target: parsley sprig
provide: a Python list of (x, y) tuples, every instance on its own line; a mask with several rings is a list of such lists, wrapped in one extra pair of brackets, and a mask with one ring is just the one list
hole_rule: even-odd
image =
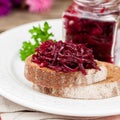
[(22, 47), (19, 52), (20, 53), (20, 57), (23, 62), (28, 56), (29, 56), (35, 52), (35, 48), (37, 48), (41, 43), (46, 41), (47, 40), (52, 39), (50, 38), (54, 36), (53, 33), (49, 33), (49, 31), (51, 28), (51, 26), (49, 26), (48, 22), (45, 22), (43, 28), (39, 25), (38, 27), (33, 26), (33, 28), (29, 30), (29, 32), (31, 35), (31, 37), (32, 39), (28, 41), (24, 41), (22, 44)]

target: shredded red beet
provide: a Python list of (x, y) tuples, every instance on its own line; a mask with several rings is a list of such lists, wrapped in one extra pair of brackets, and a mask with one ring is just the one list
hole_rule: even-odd
[(92, 69), (90, 68), (98, 69), (96, 62), (94, 61), (94, 57), (92, 53), (92, 50), (88, 48), (83, 44), (76, 44), (69, 42), (61, 42), (63, 41), (54, 42), (51, 40), (49, 40), (43, 43), (36, 49), (36, 53), (32, 56), (32, 61), (38, 64), (39, 64), (40, 67), (47, 67), (56, 71), (69, 72), (81, 71), (85, 76), (86, 72), (85, 69)]
[(87, 43), (87, 47), (91, 48), (93, 49), (93, 53), (96, 60), (97, 59), (103, 61), (110, 62), (114, 62), (113, 54), (112, 56), (111, 54), (112, 48), (114, 51), (113, 41), (114, 43), (114, 35), (115, 25), (115, 21), (103, 21), (91, 19), (83, 18), (81, 14), (77, 12), (74, 8), (74, 4), (68, 8), (67, 13), (65, 13), (63, 17), (64, 19), (64, 27), (66, 32), (65, 35), (66, 36), (65, 39), (67, 41), (71, 40), (74, 43)]

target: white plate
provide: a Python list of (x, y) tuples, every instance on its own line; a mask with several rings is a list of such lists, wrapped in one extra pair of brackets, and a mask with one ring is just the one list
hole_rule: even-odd
[[(43, 24), (44, 21), (40, 21), (38, 22), (32, 23), (20, 26), (11, 30), (5, 32), (0, 35), (0, 94), (5, 97), (14, 102), (19, 104), (36, 110), (55, 114), (71, 116), (104, 116), (120, 114), (120, 97), (116, 97), (108, 99), (100, 100), (77, 100), (69, 99), (54, 97), (43, 94), (40, 93), (32, 89), (32, 84), (25, 79), (24, 74), (24, 62), (21, 62), (20, 58), (19, 57), (19, 50), (21, 47), (23, 41), (28, 40), (30, 39), (30, 35), (28, 31), (33, 25), (36, 26), (39, 24)], [(52, 26), (52, 30), (55, 35), (55, 38), (59, 40), (62, 39), (62, 22), (59, 18), (55, 20), (48, 20), (49, 24)]]

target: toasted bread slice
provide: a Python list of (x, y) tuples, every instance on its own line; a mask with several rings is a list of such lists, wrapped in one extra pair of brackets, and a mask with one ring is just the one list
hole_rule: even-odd
[[(90, 78), (83, 75), (82, 74), (81, 72), (66, 73), (60, 72), (56, 72), (53, 70), (46, 68), (41, 68), (36, 64), (32, 62), (31, 61), (31, 56), (26, 59), (25, 70), (25, 77), (34, 84), (35, 88), (41, 92), (46, 94), (55, 96), (68, 98), (83, 99), (101, 99), (108, 98), (120, 95), (120, 67), (116, 66), (113, 64), (112, 64), (105, 62), (96, 61), (99, 67), (101, 67), (101, 69), (100, 73), (96, 73), (100, 71), (98, 71), (91, 69), (92, 70), (87, 70), (88, 76), (92, 76)], [(98, 78), (102, 76), (101, 80), (96, 78)], [(95, 72), (90, 72), (93, 71)], [(107, 73), (107, 78), (106, 76)]]
[(83, 75), (81, 71), (75, 72), (63, 73), (65, 72), (57, 72), (54, 70), (47, 68), (43, 67), (45, 68), (40, 68), (37, 64), (31, 61), (31, 56), (27, 58), (25, 64), (25, 77), (30, 81), (39, 86), (45, 87), (58, 88), (61, 86), (63, 87), (61, 88), (68, 87), (76, 86), (83, 85), (81, 86), (92, 84), (106, 79), (107, 75), (107, 69), (103, 64), (101, 61), (98, 65), (99, 66), (101, 70), (90, 69), (86, 69), (87, 75)]

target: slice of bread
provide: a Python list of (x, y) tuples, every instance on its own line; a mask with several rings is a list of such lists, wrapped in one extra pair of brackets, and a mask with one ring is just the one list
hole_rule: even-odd
[(46, 94), (58, 97), (68, 98), (75, 99), (90, 99), (92, 100), (109, 98), (113, 97), (118, 96), (120, 95), (120, 80), (112, 82), (102, 82), (86, 86), (76, 86), (72, 87), (58, 88), (51, 88), (40, 86), (34, 84), (34, 88), (40, 92)]
[[(100, 82), (85, 86), (80, 86), (64, 87), (66, 88), (61, 87), (57, 88), (45, 87), (38, 85), (34, 85), (35, 89), (39, 90), (41, 93), (45, 93), (46, 94), (55, 96), (68, 98), (81, 99), (101, 99), (110, 98), (115, 96), (119, 96), (120, 94), (120, 67), (114, 65), (109, 63), (102, 62), (106, 67), (108, 71), (107, 77), (106, 80)], [(101, 64), (102, 63), (98, 61), (98, 63), (99, 63)]]
[(100, 68), (100, 70), (90, 69), (86, 69), (87, 75), (83, 75), (81, 71), (75, 72), (63, 73), (65, 72), (57, 72), (54, 70), (47, 68), (43, 67), (45, 68), (40, 68), (36, 63), (32, 62), (31, 62), (31, 56), (27, 58), (25, 64), (25, 76), (27, 79), (35, 84), (45, 87), (58, 88), (61, 86), (64, 87), (69, 87), (83, 85), (83, 86), (86, 85), (92, 84), (106, 79), (107, 75), (107, 68), (102, 64), (104, 63), (99, 63), (98, 65)]
[[(82, 73), (81, 72), (69, 73), (56, 72), (53, 70), (46, 68), (41, 68), (36, 64), (32, 62), (31, 61), (31, 56), (26, 59), (25, 72), (25, 76), (29, 81), (33, 82), (35, 89), (39, 90), (42, 94), (43, 93), (50, 95), (61, 97), (79, 99), (101, 99), (108, 98), (120, 95), (120, 67), (114, 65), (109, 63), (97, 61), (98, 66), (102, 66), (104, 68), (107, 68), (107, 71), (104, 69), (104, 71), (100, 73), (97, 77), (90, 77), (91, 81), (90, 79), (91, 82), (87, 82), (90, 80), (87, 80), (86, 76), (82, 75)], [(105, 71), (107, 74), (107, 78), (103, 80), (101, 78), (101, 81), (97, 79), (98, 76), (98, 78), (101, 77), (104, 73)], [(92, 72), (94, 73), (91, 72), (92, 75), (96, 74), (96, 71)], [(92, 78), (96, 78), (93, 82)], [(88, 71), (90, 70), (87, 70), (88, 74), (89, 73)], [(84, 79), (82, 78), (83, 76), (84, 78)], [(82, 77), (77, 77), (80, 76)], [(89, 84), (90, 83), (92, 84)]]

